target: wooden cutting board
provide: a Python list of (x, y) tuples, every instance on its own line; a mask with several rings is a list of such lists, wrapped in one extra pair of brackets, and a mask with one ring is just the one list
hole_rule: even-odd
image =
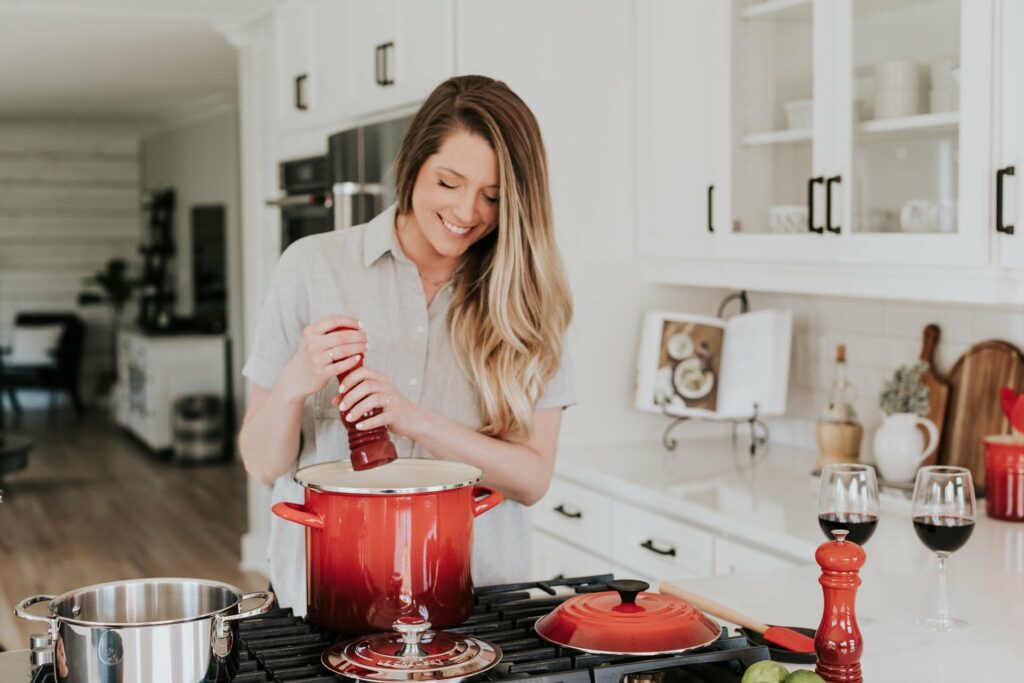
[[(940, 436), (940, 445), (944, 425), (950, 389), (950, 384), (935, 371), (934, 353), (940, 337), (940, 328), (934, 324), (928, 324), (923, 331), (923, 344), (920, 359), (928, 365), (921, 377), (921, 381), (929, 390), (929, 410), (926, 416), (934, 422)], [(925, 460), (921, 465), (935, 465), (939, 456), (939, 449)], [(925, 439), (927, 439), (927, 431), (920, 427)]]
[(977, 489), (983, 490), (985, 485), (985, 464), (983, 437), (993, 434), (1010, 434), (1010, 426), (1001, 409), (998, 391), (1002, 386), (1009, 386), (1019, 390), (1024, 389), (1024, 354), (1013, 345), (1002, 341), (986, 341), (973, 346), (959, 358), (949, 375), (950, 392), (944, 434), (941, 444), (938, 463), (970, 468)]

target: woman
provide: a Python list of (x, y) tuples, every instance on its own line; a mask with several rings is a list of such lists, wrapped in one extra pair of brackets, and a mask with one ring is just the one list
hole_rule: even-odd
[[(243, 371), (254, 386), (238, 441), (247, 472), (265, 483), (273, 483), (273, 501), (302, 501), (302, 489), (291, 480), (296, 468), (348, 457), (347, 438), (337, 411), (356, 417), (380, 407), (383, 412), (360, 423), (360, 428), (388, 427), (401, 457), (427, 457), (464, 462), (484, 470), (486, 482), (504, 493), (507, 502), (476, 520), (473, 571), (476, 584), (523, 580), (528, 572), (526, 508), (544, 496), (552, 475), (562, 409), (575, 402), (562, 344), (572, 311), (571, 297), (553, 233), (545, 154), (537, 122), (527, 106), (504, 83), (478, 75), (446, 80), (429, 97), (415, 117), (395, 161), (397, 203), (366, 224), (347, 231), (310, 236), (291, 245), (280, 258), (258, 326), (253, 352)], [(304, 535), (301, 527), (273, 518), (270, 546), (270, 573), (280, 604), (305, 610)], [(366, 361), (339, 387), (335, 377), (353, 367), (361, 355)]]

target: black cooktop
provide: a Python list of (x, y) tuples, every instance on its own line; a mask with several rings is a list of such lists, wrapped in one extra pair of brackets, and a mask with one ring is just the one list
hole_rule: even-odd
[[(743, 636), (728, 636), (724, 628), (721, 638), (705, 648), (681, 654), (656, 657), (629, 657), (588, 654), (551, 645), (536, 635), (533, 626), (538, 619), (574, 594), (607, 590), (606, 583), (614, 578), (612, 574), (535, 582), (479, 587), (474, 590), (474, 613), (460, 626), (446, 630), (475, 636), (499, 646), (503, 654), (501, 662), (493, 670), (472, 678), (481, 682), (531, 679), (531, 683), (650, 683), (737, 682), (752, 663), (770, 658), (765, 646), (752, 647)], [(349, 636), (339, 637), (295, 616), (291, 609), (277, 608), (262, 616), (239, 622), (240, 666), (231, 681), (235, 683), (279, 682), (284, 683), (332, 683), (339, 680), (320, 664), (321, 653), (330, 645)], [(52, 667), (45, 667), (37, 672), (32, 683), (54, 683)]]

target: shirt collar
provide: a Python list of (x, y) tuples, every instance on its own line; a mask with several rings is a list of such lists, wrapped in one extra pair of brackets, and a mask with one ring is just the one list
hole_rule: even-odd
[(397, 260), (408, 261), (397, 239), (395, 219), (397, 211), (397, 204), (392, 204), (366, 224), (363, 249), (363, 258), (364, 266), (369, 268), (381, 257), (390, 251)]

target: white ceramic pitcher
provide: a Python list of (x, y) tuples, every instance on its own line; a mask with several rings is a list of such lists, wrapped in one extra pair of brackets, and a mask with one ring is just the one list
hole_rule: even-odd
[[(911, 413), (896, 413), (884, 417), (883, 423), (876, 432), (874, 438), (874, 451), (877, 468), (884, 479), (894, 482), (903, 482), (913, 480), (921, 463), (935, 451), (938, 445), (939, 437), (937, 427), (930, 419)], [(917, 425), (924, 426), (928, 434), (928, 441), (926, 445)]]

